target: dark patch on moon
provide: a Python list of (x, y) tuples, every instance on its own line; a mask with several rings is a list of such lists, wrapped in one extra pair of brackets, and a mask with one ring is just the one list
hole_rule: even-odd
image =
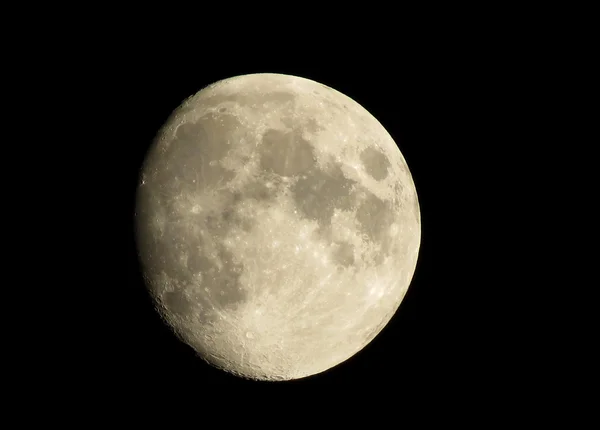
[(253, 199), (259, 202), (272, 199), (275, 197), (273, 191), (266, 186), (263, 182), (257, 181), (255, 182), (251, 182), (245, 185), (241, 191), (241, 195), (245, 199)]
[(389, 235), (389, 230), (395, 219), (393, 207), (392, 203), (388, 201), (383, 201), (366, 189), (362, 188), (360, 191), (366, 194), (366, 198), (359, 206), (357, 210), (356, 217), (359, 224), (360, 231), (368, 237), (374, 243), (381, 246), (381, 250), (377, 255), (375, 259), (376, 264), (383, 262), (384, 257), (388, 255), (391, 245), (391, 239)]
[(175, 291), (169, 291), (164, 293), (163, 297), (163, 301), (168, 310), (173, 313), (177, 315), (184, 316), (190, 314), (193, 308), (193, 307), (189, 300), (182, 291), (179, 290)]
[(207, 213), (199, 215), (201, 219), (199, 222), (204, 224), (209, 232), (218, 239), (225, 237), (234, 225), (241, 228), (245, 231), (250, 231), (255, 224), (255, 220), (242, 216), (237, 212), (236, 207), (244, 201), (253, 198), (259, 201), (273, 200), (275, 196), (269, 188), (258, 182), (253, 183), (249, 183), (240, 190), (232, 191), (224, 190), (219, 193), (219, 205), (215, 207)]
[(388, 175), (388, 169), (391, 165), (387, 157), (381, 152), (372, 147), (368, 147), (361, 152), (360, 157), (366, 172), (376, 180), (384, 180)]
[[(217, 252), (220, 265), (206, 256), (199, 242), (195, 246), (187, 247), (187, 257), (185, 265), (172, 258), (164, 262), (163, 266), (169, 266), (175, 269), (175, 273), (167, 273), (177, 285), (184, 286), (162, 294), (162, 301), (168, 310), (177, 316), (185, 318), (196, 317), (205, 322), (213, 321), (216, 317), (213, 308), (226, 310), (246, 301), (249, 295), (241, 285), (239, 279), (243, 272), (243, 265), (236, 262), (231, 252), (219, 244)], [(193, 297), (192, 301), (186, 297), (189, 295)]]
[[(169, 222), (165, 224), (164, 234), (160, 238), (151, 226), (143, 226), (144, 231), (140, 234), (147, 242), (153, 241), (152, 245), (141, 249), (144, 253), (142, 256), (146, 267), (152, 274), (151, 278), (155, 279), (162, 273), (172, 279), (182, 282), (186, 280), (186, 276), (182, 277), (181, 264), (188, 250), (186, 243), (188, 234), (183, 226), (178, 223), (173, 223)], [(162, 289), (162, 286), (157, 287)]]
[(343, 210), (350, 210), (352, 203), (350, 197), (351, 189), (355, 181), (344, 176), (339, 164), (326, 171), (321, 170), (317, 165), (312, 164), (311, 167), (291, 188), (294, 200), (298, 209), (306, 218), (317, 221), (321, 227), (328, 227), (331, 223), (331, 218), (336, 208)]
[(241, 126), (234, 116), (227, 114), (213, 115), (209, 114), (194, 122), (184, 123), (177, 128), (174, 140), (169, 145), (164, 154), (155, 154), (149, 157), (146, 169), (158, 172), (153, 181), (168, 196), (176, 195), (181, 192), (191, 192), (206, 189), (228, 181), (233, 178), (234, 173), (220, 166), (218, 162), (225, 156), (231, 147), (230, 137)]
[(292, 102), (295, 100), (296, 96), (293, 92), (273, 91), (264, 93), (257, 90), (251, 90), (243, 93), (239, 92), (227, 95), (219, 94), (214, 95), (205, 99), (205, 103), (215, 106), (227, 102), (231, 102), (236, 103), (242, 106), (248, 106), (270, 102), (274, 102), (278, 104), (284, 104)]
[(206, 256), (201, 252), (190, 252), (187, 262), (187, 268), (189, 272), (194, 273), (201, 273), (203, 277), (209, 275), (215, 268), (213, 262)]
[(230, 227), (223, 219), (223, 212), (211, 212), (203, 219), (207, 228), (211, 235), (215, 237), (222, 237), (226, 234)]
[[(167, 218), (162, 236), (152, 226), (150, 216), (138, 219), (139, 239), (142, 260), (149, 279), (155, 280), (150, 285), (153, 295), (159, 299), (167, 310), (179, 318), (192, 318), (207, 322), (215, 321), (218, 316), (212, 308), (227, 309), (247, 300), (247, 294), (240, 283), (239, 279), (243, 271), (243, 266), (237, 262), (231, 252), (221, 243), (233, 226), (237, 225), (249, 231), (252, 227), (249, 221), (236, 215), (235, 205), (243, 200), (241, 193), (223, 191), (218, 194), (218, 204), (211, 211), (174, 218), (174, 215)], [(164, 273), (171, 288), (165, 292), (166, 286), (157, 282)], [(168, 206), (173, 199), (165, 198), (161, 206)], [(208, 253), (212, 251), (217, 253), (216, 258), (209, 258)], [(191, 234), (191, 230), (204, 233)]]
[(394, 215), (391, 203), (380, 199), (366, 188), (361, 189), (366, 194), (366, 198), (359, 206), (356, 214), (356, 218), (360, 225), (361, 231), (365, 233), (372, 241), (379, 242), (394, 221)]
[(262, 144), (259, 148), (261, 156), (261, 165), (264, 170), (283, 176), (289, 177), (296, 175), (305, 171), (314, 164), (315, 158), (311, 144), (302, 138), (302, 134), (300, 130), (293, 130), (284, 132), (271, 129), (266, 132), (262, 139)]
[(354, 257), (354, 245), (346, 242), (336, 242), (334, 250), (332, 254), (332, 258), (333, 262), (342, 266), (347, 267), (352, 266), (355, 260)]
[(398, 206), (398, 209), (401, 210), (405, 209), (404, 205), (409, 204), (413, 207), (410, 208), (414, 217), (418, 224), (420, 224), (420, 207), (416, 190), (412, 194), (408, 202), (401, 198), (402, 194), (404, 191), (404, 187), (401, 182), (397, 182), (394, 186), (395, 195), (394, 198)]
[(243, 265), (235, 263), (233, 254), (222, 246), (218, 251), (220, 261), (222, 264), (221, 268), (215, 266), (215, 270), (208, 273), (203, 284), (207, 285), (212, 302), (219, 308), (226, 308), (247, 301), (248, 295), (242, 286), (239, 279), (243, 271)]

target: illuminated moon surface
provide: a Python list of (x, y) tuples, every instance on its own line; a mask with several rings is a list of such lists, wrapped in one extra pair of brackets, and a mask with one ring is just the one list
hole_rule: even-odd
[(414, 183), (401, 151), (383, 126), (357, 102), (329, 87), (304, 78), (275, 74), (254, 74), (225, 79), (207, 87), (182, 103), (164, 124), (148, 152), (141, 171), (136, 204), (136, 240), (145, 281), (160, 314), (177, 335), (211, 365), (245, 378), (260, 380), (291, 380), (320, 373), (350, 358), (368, 344), (393, 317), (407, 291), (416, 266), (421, 236), (419, 205)]

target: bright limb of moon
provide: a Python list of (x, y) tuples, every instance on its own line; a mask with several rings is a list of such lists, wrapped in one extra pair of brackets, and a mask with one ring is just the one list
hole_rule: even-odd
[(137, 245), (146, 282), (161, 315), (177, 335), (210, 364), (243, 377), (262, 380), (290, 380), (320, 373), (348, 359), (370, 342), (392, 318), (406, 293), (415, 270), (420, 242), (420, 212), (415, 186), (405, 160), (391, 136), (375, 118), (355, 101), (335, 90), (305, 78), (275, 74), (255, 74), (236, 77), (217, 82), (186, 100), (169, 118), (157, 136), (144, 161), (137, 195), (136, 218)]

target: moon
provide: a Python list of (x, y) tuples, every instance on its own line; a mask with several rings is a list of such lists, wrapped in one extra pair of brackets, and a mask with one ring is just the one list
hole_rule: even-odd
[(290, 75), (260, 73), (233, 77), (210, 85), (183, 102), (161, 127), (144, 160), (136, 195), (136, 241), (144, 278), (157, 310), (176, 335), (209, 364), (246, 379), (277, 381), (297, 379), (321, 373), (347, 360), (370, 343), (395, 314), (408, 289), (416, 267), (421, 237), (420, 212), (416, 188), (404, 157), (386, 129), (361, 105), (338, 91), (314, 81)]

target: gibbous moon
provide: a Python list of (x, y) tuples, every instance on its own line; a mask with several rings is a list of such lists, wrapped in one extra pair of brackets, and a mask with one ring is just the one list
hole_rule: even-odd
[(143, 163), (137, 194), (136, 213), (136, 241), (146, 283), (160, 314), (181, 340), (211, 365), (245, 378), (260, 380), (290, 380), (321, 373), (344, 361), (365, 347), (391, 319), (404, 297), (416, 267), (421, 235), (419, 206), (415, 186), (403, 155), (381, 124), (358, 103), (330, 87), (299, 77), (276, 74), (249, 74), (220, 81), (196, 93), (176, 109), (158, 133)]

